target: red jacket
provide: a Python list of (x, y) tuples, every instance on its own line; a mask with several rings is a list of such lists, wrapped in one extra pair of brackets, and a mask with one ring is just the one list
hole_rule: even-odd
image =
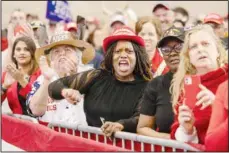
[(2, 37), (1, 40), (1, 51), (3, 51), (8, 48), (8, 41), (6, 37)]
[(223, 152), (229, 151), (228, 144), (228, 80), (227, 80), (219, 86), (218, 90), (217, 90), (215, 102), (213, 104), (212, 109), (212, 113), (209, 126), (207, 132), (207, 134), (205, 138), (205, 145), (206, 151), (225, 151)]
[[(206, 134), (208, 128), (212, 110), (212, 107), (208, 107), (203, 110), (200, 110), (201, 106), (200, 104), (200, 106), (193, 108), (194, 118), (195, 116), (195, 121), (194, 125), (196, 128), (199, 141), (200, 144), (204, 144), (204, 142)], [(200, 76), (201, 82), (203, 85), (215, 94), (218, 87), (221, 83), (228, 79), (228, 63), (224, 68), (220, 68), (214, 71), (208, 73), (204, 75)], [(179, 126), (178, 118), (178, 114), (176, 116), (175, 114), (175, 119), (173, 124), (171, 127), (171, 138), (174, 139), (175, 139), (175, 133), (176, 131)], [(179, 105), (176, 109), (177, 111), (178, 112)]]
[[(6, 93), (2, 95), (1, 96), (1, 102), (2, 102), (7, 98), (9, 106), (14, 114), (23, 114), (22, 108), (18, 98), (18, 94), (26, 98), (27, 94), (31, 91), (33, 82), (40, 76), (41, 72), (39, 68), (38, 70), (33, 73), (30, 77), (30, 81), (25, 87), (20, 89), (20, 91), (17, 90), (17, 85), (18, 83), (16, 82), (11, 85), (11, 87), (9, 87)], [(2, 82), (3, 84), (5, 77), (6, 73), (5, 71), (2, 75)]]
[[(163, 58), (160, 54), (158, 49), (156, 49), (154, 57), (152, 58), (151, 65), (151, 70), (154, 74), (155, 73), (157, 69), (164, 59)], [(162, 74), (164, 74), (168, 72), (169, 70), (170, 69), (166, 66), (163, 71)]]

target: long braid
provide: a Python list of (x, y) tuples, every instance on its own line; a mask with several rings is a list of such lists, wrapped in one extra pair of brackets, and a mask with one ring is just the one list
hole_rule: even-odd
[(139, 73), (144, 79), (149, 81), (150, 80), (152, 79), (152, 74), (150, 68), (150, 60), (149, 62), (148, 58), (149, 60), (148, 55), (146, 52), (145, 48), (140, 46), (133, 42), (132, 44), (135, 51), (136, 51), (136, 55), (137, 63), (136, 67), (134, 71), (135, 74), (138, 74)]
[[(143, 79), (148, 81), (152, 79), (152, 74), (150, 68), (150, 62), (147, 54), (145, 48), (140, 46), (134, 42), (131, 42), (133, 46), (134, 50), (136, 54), (136, 65), (133, 73), (136, 75), (140, 75)], [(113, 52), (116, 46), (117, 46), (117, 42), (115, 42), (111, 44), (107, 51), (105, 55), (105, 60), (102, 62), (101, 67), (102, 68), (108, 71), (112, 72), (114, 71), (113, 68), (112, 60), (113, 58)]]

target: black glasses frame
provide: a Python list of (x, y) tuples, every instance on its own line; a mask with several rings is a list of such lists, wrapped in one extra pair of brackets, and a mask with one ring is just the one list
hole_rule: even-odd
[(171, 54), (172, 51), (175, 51), (176, 53), (180, 53), (183, 46), (183, 43), (178, 43), (180, 44), (175, 45), (172, 47), (164, 46), (166, 47), (161, 47), (160, 50), (162, 53), (163, 54), (167, 56)]

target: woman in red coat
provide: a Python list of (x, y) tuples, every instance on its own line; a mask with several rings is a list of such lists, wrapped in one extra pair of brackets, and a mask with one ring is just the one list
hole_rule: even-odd
[(205, 139), (205, 146), (206, 150), (204, 151), (222, 151), (226, 152), (229, 151), (228, 144), (228, 80), (227, 80), (219, 86), (219, 87), (216, 94), (216, 98), (213, 104), (212, 109), (212, 113), (209, 126), (207, 132)]
[[(181, 60), (179, 65), (178, 70), (173, 79), (171, 88), (172, 94), (172, 101), (176, 116), (175, 117), (175, 121), (171, 128), (171, 138), (181, 141), (186, 142), (190, 142), (195, 143), (204, 144), (204, 142), (210, 119), (212, 107), (211, 106), (215, 98), (215, 94), (218, 86), (228, 78), (228, 63), (227, 59), (226, 52), (218, 37), (215, 34), (212, 28), (208, 25), (199, 25), (189, 29), (186, 34), (183, 49), (181, 52)], [(186, 105), (184, 103), (182, 95), (184, 94), (184, 79), (185, 75), (196, 75), (200, 77), (201, 84), (199, 84), (200, 92), (196, 95), (192, 95), (196, 97), (196, 101), (192, 102), (195, 104), (194, 108), (190, 108)]]
[(32, 84), (37, 78), (40, 74), (40, 71), (34, 57), (36, 48), (36, 46), (33, 40), (29, 37), (24, 36), (16, 39), (12, 47), (12, 53), (11, 58), (13, 62), (14, 63), (8, 63), (6, 67), (6, 71), (2, 73), (1, 95), (1, 102), (2, 102), (7, 98), (9, 106), (14, 114), (23, 114), (27, 115), (26, 106), (26, 99), (27, 93), (29, 93), (31, 89), (32, 85)]

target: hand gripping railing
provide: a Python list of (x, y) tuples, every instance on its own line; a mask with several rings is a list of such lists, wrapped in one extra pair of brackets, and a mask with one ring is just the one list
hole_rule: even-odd
[(50, 123), (49, 122), (48, 127), (56, 131), (81, 137), (89, 139), (119, 147), (133, 151), (148, 151), (163, 152), (167, 151), (172, 152), (180, 151), (178, 152), (195, 151), (201, 151), (185, 143), (179, 142), (179, 141), (163, 139), (159, 138), (154, 138), (140, 135), (126, 132), (116, 132), (113, 140), (111, 140), (106, 137), (105, 137), (100, 128), (81, 125), (71, 125), (61, 122), (63, 123), (58, 122), (60, 123)]

